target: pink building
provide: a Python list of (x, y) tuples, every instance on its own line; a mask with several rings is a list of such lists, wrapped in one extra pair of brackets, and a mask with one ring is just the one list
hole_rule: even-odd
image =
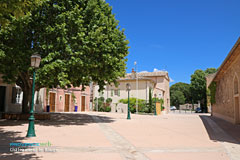
[(45, 112), (48, 110), (48, 106), (50, 112), (74, 112), (76, 107), (74, 106), (77, 106), (77, 112), (89, 111), (90, 99), (90, 87), (86, 86), (85, 90), (84, 91), (80, 90), (83, 89), (80, 87), (64, 89), (59, 88), (47, 89), (45, 87), (44, 96), (44, 110)]

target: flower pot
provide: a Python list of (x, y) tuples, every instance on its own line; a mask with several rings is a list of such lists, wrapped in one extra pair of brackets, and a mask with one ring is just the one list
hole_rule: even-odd
[(77, 112), (78, 108), (78, 106), (75, 106), (74, 111), (75, 112)]

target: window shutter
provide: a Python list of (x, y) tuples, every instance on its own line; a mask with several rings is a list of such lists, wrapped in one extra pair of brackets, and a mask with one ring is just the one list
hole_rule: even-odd
[(113, 92), (114, 92), (112, 88), (111, 93), (112, 98), (113, 96)]
[(120, 96), (120, 89), (118, 89), (118, 96)]
[(16, 87), (12, 87), (12, 104), (15, 104), (16, 102)]

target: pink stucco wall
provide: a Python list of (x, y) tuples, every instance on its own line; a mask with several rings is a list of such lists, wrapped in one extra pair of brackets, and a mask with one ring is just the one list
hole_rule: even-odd
[[(47, 111), (47, 105), (51, 104), (50, 103), (50, 93), (55, 93), (55, 112), (64, 112), (65, 102), (65, 95), (68, 94), (69, 94), (70, 101), (69, 104), (69, 112), (73, 112), (74, 110), (74, 106), (78, 106), (78, 108), (77, 112), (81, 112), (82, 108), (83, 108), (82, 103), (82, 97), (85, 96), (85, 111), (89, 111), (90, 95), (90, 87), (87, 86), (84, 91), (81, 91), (82, 88), (80, 87), (64, 89), (56, 88), (50, 89), (48, 95), (48, 99), (46, 98), (47, 96), (47, 90), (45, 87), (44, 106), (44, 111)], [(76, 102), (74, 105), (73, 97), (72, 99), (72, 94), (73, 92), (76, 98)]]

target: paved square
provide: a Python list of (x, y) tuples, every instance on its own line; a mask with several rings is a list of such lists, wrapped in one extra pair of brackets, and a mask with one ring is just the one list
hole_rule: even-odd
[[(209, 115), (187, 114), (171, 114), (158, 116), (144, 115), (131, 115), (132, 120), (127, 120), (125, 114), (87, 112), (85, 113), (52, 113), (52, 120), (40, 121), (36, 121), (35, 128), (37, 137), (31, 138), (26, 138), (28, 123), (27, 121), (0, 120), (0, 159), (59, 159), (104, 160), (119, 160), (123, 159), (130, 160), (186, 160), (240, 160), (240, 147), (238, 139), (232, 137), (220, 128)], [(34, 147), (39, 149), (33, 153), (33, 151), (23, 152), (10, 151), (10, 143), (41, 143), (48, 144), (48, 146)]]

